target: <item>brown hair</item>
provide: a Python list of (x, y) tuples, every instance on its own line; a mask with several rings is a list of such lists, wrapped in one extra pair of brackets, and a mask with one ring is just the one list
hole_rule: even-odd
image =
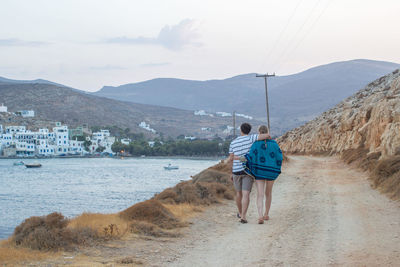
[(268, 134), (269, 132), (269, 130), (267, 126), (263, 125), (262, 125), (260, 126), (259, 126), (258, 130), (260, 134)]

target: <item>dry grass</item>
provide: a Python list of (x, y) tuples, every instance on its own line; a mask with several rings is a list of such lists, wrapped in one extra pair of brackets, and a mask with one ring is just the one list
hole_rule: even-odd
[(158, 226), (165, 229), (171, 229), (183, 226), (183, 223), (177, 218), (165, 207), (158, 201), (153, 199), (142, 202), (138, 203), (119, 213), (120, 217), (128, 221), (144, 221)]
[(119, 216), (119, 214), (111, 214), (89, 213), (84, 213), (77, 217), (70, 220), (67, 227), (72, 229), (81, 228), (89, 228), (97, 232), (99, 236), (106, 238), (115, 238), (122, 237), (128, 231), (129, 225), (126, 221)]
[(342, 153), (341, 157), (346, 163), (355, 165), (365, 171), (369, 171), (373, 186), (393, 199), (400, 199), (400, 155), (396, 155), (385, 159), (381, 159), (381, 153), (379, 152), (368, 153), (369, 150), (361, 147), (360, 148), (348, 150)]
[(0, 244), (0, 264), (3, 266), (20, 266), (24, 265), (29, 262), (36, 261), (40, 261), (46, 259), (58, 257), (60, 256), (60, 253), (55, 253), (38, 251), (25, 248), (15, 247), (12, 243), (11, 238), (10, 240), (2, 241)]
[(132, 234), (133, 233), (141, 235), (157, 237), (176, 237), (180, 236), (179, 232), (175, 229), (164, 229), (152, 223), (144, 221), (137, 221), (133, 220), (130, 226), (130, 230)]
[(385, 193), (390, 197), (394, 199), (400, 199), (400, 154), (392, 157), (380, 160), (376, 165), (372, 172), (371, 179), (372, 177), (373, 185), (377, 188), (382, 192)]
[(61, 213), (52, 213), (48, 215), (39, 217), (34, 216), (27, 219), (15, 228), (13, 235), (11, 239), (14, 245), (39, 250), (56, 250), (63, 249), (67, 250), (71, 249), (75, 246), (83, 245), (87, 245), (98, 239), (99, 237), (96, 232), (89, 228), (76, 228), (70, 229), (66, 227), (69, 221)]
[(163, 204), (164, 206), (174, 214), (174, 216), (183, 221), (184, 221), (193, 217), (204, 210), (204, 208), (196, 205), (193, 205), (188, 203), (184, 203), (182, 204)]
[(341, 156), (342, 159), (345, 163), (350, 164), (355, 162), (359, 162), (365, 158), (366, 158), (369, 151), (369, 150), (362, 147), (361, 147), (354, 149), (350, 149), (343, 152)]

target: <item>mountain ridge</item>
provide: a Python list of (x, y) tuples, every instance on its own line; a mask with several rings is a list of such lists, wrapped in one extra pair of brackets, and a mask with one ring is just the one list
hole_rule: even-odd
[[(278, 135), (298, 126), (317, 116), (322, 112), (330, 108), (361, 88), (371, 81), (400, 67), (400, 64), (389, 62), (360, 59), (340, 62), (335, 62), (319, 66), (291, 75), (271, 77), (268, 81), (268, 87), (270, 104), (271, 128), (279, 130)], [(172, 78), (159, 78), (138, 83), (132, 83), (114, 87), (110, 86), (104, 87), (99, 91), (92, 93), (95, 95), (138, 103), (142, 103), (173, 107), (189, 110), (204, 110), (212, 112), (222, 111), (229, 112), (234, 111), (252, 116), (260, 120), (265, 120), (265, 92), (263, 79), (256, 78), (254, 73), (250, 73), (219, 80), (196, 81)]]
[[(233, 123), (231, 118), (203, 116), (196, 116), (193, 111), (181, 110), (176, 108), (153, 106), (154, 105), (137, 104), (100, 97), (88, 94), (66, 87), (49, 84), (42, 84), (36, 83), (32, 84), (26, 83), (15, 84), (12, 83), (8, 84), (0, 84), (0, 103), (4, 103), (9, 109), (9, 111), (15, 111), (23, 109), (34, 109), (36, 116), (53, 121), (61, 121), (72, 127), (84, 124), (88, 124), (91, 126), (117, 126), (124, 129), (129, 127), (133, 133), (143, 133), (150, 137), (155, 137), (154, 133), (139, 126), (143, 121), (157, 131), (157, 135), (161, 134), (165, 136), (169, 136), (174, 138), (180, 135), (193, 135), (203, 138), (212, 138), (215, 134), (224, 137), (229, 133), (224, 133), (224, 130)], [(244, 119), (238, 118), (238, 123), (243, 122)], [(252, 122), (256, 125), (260, 123), (253, 120)], [(207, 128), (206, 132), (201, 128)], [(9, 122), (0, 122), (6, 124)]]

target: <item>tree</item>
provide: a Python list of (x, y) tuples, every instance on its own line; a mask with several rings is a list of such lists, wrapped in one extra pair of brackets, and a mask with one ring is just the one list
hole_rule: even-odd
[(85, 140), (83, 143), (84, 149), (89, 152), (91, 150), (89, 148), (92, 144), (93, 143), (89, 140)]
[(98, 146), (96, 149), (96, 152), (102, 153), (105, 149), (106, 148), (102, 146)]

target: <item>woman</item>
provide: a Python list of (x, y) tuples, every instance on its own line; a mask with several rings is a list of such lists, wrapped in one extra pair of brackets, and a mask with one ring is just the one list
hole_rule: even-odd
[[(257, 207), (259, 216), (258, 223), (263, 224), (265, 220), (269, 220), (269, 214), (272, 198), (272, 190), (274, 182), (281, 172), (282, 158), (282, 153), (276, 141), (269, 139), (268, 140), (258, 141), (253, 144), (248, 154), (245, 156), (246, 160), (246, 171), (255, 178), (257, 189)], [(261, 125), (258, 130), (260, 134), (269, 134), (269, 130), (267, 126)], [(265, 213), (263, 210), (264, 194), (265, 196)]]

